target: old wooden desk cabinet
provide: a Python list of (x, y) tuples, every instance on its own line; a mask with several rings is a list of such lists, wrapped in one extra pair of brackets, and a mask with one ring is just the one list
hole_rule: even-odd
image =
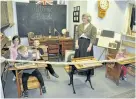
[[(127, 64), (134, 64), (135, 63), (135, 59), (128, 59), (130, 60), (121, 61), (114, 63), (110, 62), (112, 63), (107, 63), (106, 66), (106, 72), (105, 77), (106, 77), (112, 80), (117, 84), (115, 85), (119, 85), (119, 81), (121, 72), (121, 66)], [(108, 55), (107, 58), (108, 60), (115, 59), (115, 57), (112, 57), (115, 55)], [(134, 55), (127, 54), (128, 57), (132, 57)]]
[(33, 45), (33, 41), (36, 39), (38, 39), (40, 41), (41, 45), (45, 45), (46, 43), (47, 42), (51, 40), (59, 40), (60, 50), (61, 54), (64, 55), (65, 55), (65, 50), (73, 50), (73, 46), (75, 46), (73, 44), (74, 42), (72, 38), (58, 37), (60, 38), (56, 37), (51, 37), (51, 38), (43, 36), (44, 37), (36, 38), (31, 38), (27, 39), (29, 40), (29, 45)]

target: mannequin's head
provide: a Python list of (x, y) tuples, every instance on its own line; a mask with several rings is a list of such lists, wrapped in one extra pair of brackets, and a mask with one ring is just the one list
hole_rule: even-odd
[(28, 57), (28, 48), (27, 47), (22, 45), (23, 46), (21, 46), (17, 49), (19, 54), (24, 57)]
[(34, 47), (38, 47), (40, 45), (40, 41), (38, 40), (34, 40), (34, 44), (33, 42)]
[(12, 39), (12, 43), (17, 46), (18, 45), (21, 43), (20, 37), (16, 35), (16, 37), (15, 35)]
[(87, 13), (82, 15), (82, 20), (84, 24), (86, 24), (91, 22), (91, 18), (90, 14)]

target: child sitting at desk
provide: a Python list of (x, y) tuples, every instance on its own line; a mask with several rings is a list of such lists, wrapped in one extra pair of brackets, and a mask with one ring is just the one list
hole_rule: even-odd
[[(126, 81), (127, 79), (126, 74), (127, 76), (127, 69), (126, 65), (122, 65), (121, 68), (121, 76), (119, 77), (123, 78), (121, 79)], [(125, 54), (125, 49), (124, 48), (120, 48), (116, 56), (116, 59), (122, 59), (126, 57)]]
[[(38, 80), (40, 83), (42, 90), (43, 93), (46, 93), (46, 90), (44, 85), (44, 81), (41, 74), (38, 69), (26, 69), (28, 70), (24, 70), (22, 76), (22, 81), (24, 92), (24, 97), (28, 97), (28, 90), (27, 81), (29, 77), (30, 76), (35, 76)], [(33, 56), (32, 53), (28, 52), (28, 50), (26, 46), (21, 46), (17, 49), (18, 53), (17, 60), (31, 60), (29, 61), (33, 60)]]
[[(12, 39), (12, 43), (9, 49), (10, 51), (10, 59), (16, 60), (17, 56), (18, 52), (17, 54), (17, 48), (20, 46), (21, 40), (19, 36), (15, 35)], [(14, 82), (16, 79), (15, 74), (16, 76), (16, 74), (14, 70), (12, 71), (14, 75), (13, 80)], [(10, 65), (12, 65), (11, 63)]]
[[(39, 47), (40, 43), (39, 40), (34, 40), (34, 45), (33, 43), (34, 47), (33, 49), (37, 51), (35, 51), (37, 55), (35, 56), (37, 56), (36, 59), (39, 60), (43, 60), (42, 57), (39, 57), (44, 54), (43, 49)], [(59, 77), (55, 72), (51, 64), (47, 64), (47, 67), (45, 67), (48, 71), (49, 69), (49, 71), (54, 77), (58, 78)]]

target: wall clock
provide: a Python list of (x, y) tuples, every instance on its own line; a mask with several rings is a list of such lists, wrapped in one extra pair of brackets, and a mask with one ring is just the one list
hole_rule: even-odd
[(109, 1), (107, 0), (98, 0), (98, 17), (103, 18), (105, 17), (106, 13), (107, 9), (108, 11), (109, 5)]

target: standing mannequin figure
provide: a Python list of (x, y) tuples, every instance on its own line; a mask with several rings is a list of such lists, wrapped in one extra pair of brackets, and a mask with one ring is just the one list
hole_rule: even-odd
[[(95, 42), (97, 31), (95, 26), (91, 24), (91, 16), (87, 13), (88, 14), (84, 14), (83, 13), (82, 18), (83, 23), (78, 26), (75, 39), (76, 40), (75, 47), (76, 48), (75, 53), (75, 58), (80, 57), (84, 57), (93, 56), (93, 45)], [(92, 68), (92, 75), (94, 74), (94, 70)]]

